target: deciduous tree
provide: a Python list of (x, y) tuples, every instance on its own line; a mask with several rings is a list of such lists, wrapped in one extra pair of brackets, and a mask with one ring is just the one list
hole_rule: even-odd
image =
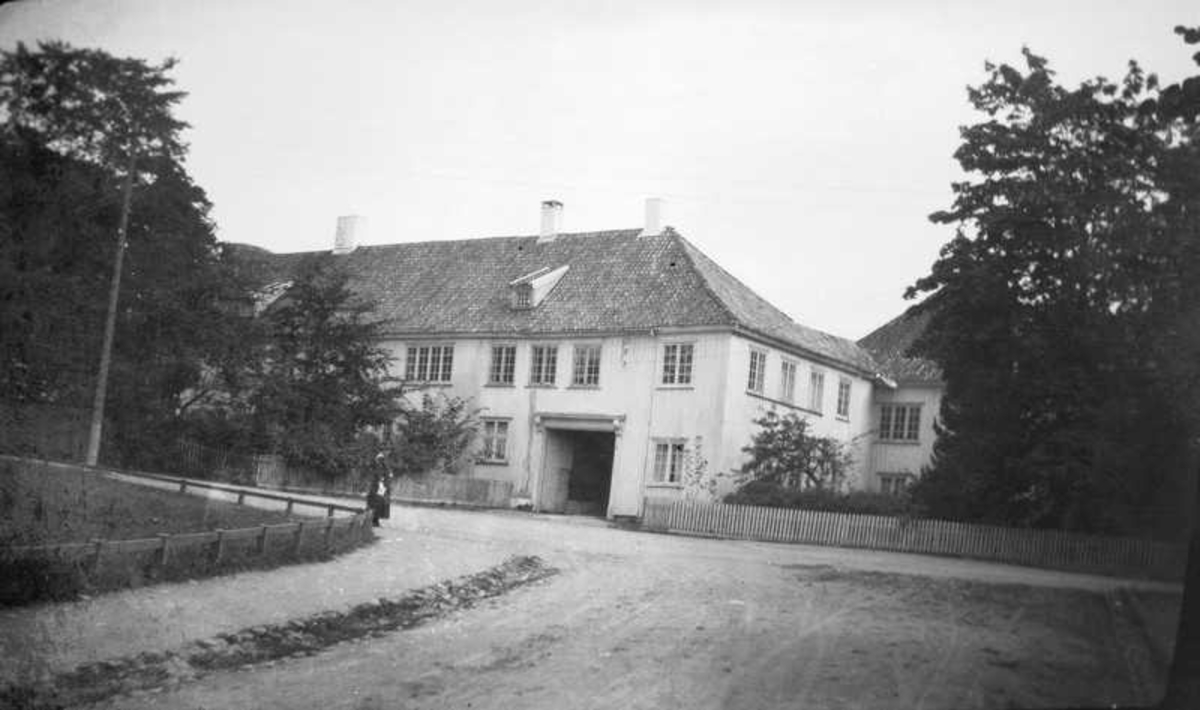
[(1046, 60), (1025, 49), (1023, 67), (987, 64), (987, 82), (969, 90), (970, 101), (987, 118), (962, 130), (963, 142), (955, 157), (971, 178), (954, 184), (954, 206), (930, 216), (935, 223), (957, 225), (957, 235), (944, 247), (930, 274), (909, 289), (909, 297), (928, 292), (932, 319), (916, 350), (941, 364), (946, 382), (934, 460), (913, 492), (933, 515), (1015, 524), (1095, 531), (1168, 533), (1181, 525), (1183, 511), (1176, 505), (1194, 458), (1197, 323), (1200, 316), (1200, 158), (1196, 117), (1200, 102), (1197, 77), (1163, 89), (1133, 61), (1120, 83), (1097, 77), (1071, 90), (1058, 83)]

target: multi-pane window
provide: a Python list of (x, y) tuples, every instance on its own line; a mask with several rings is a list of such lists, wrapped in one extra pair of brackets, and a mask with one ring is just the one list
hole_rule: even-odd
[(904, 473), (879, 473), (880, 485), (880, 489), (882, 493), (890, 495), (901, 495), (907, 487), (910, 476)]
[(554, 385), (556, 379), (557, 357), (558, 348), (554, 345), (536, 345), (532, 347), (531, 360), (530, 384), (537, 385)]
[(497, 345), (491, 347), (491, 363), (488, 382), (492, 384), (511, 385), (514, 381), (516, 347), (512, 345)]
[(683, 468), (685, 445), (683, 441), (661, 441), (655, 441), (653, 472), (653, 480), (657, 483), (680, 483)]
[(795, 383), (797, 367), (796, 363), (784, 360), (782, 363), (781, 369), (780, 392), (780, 399), (786, 402), (793, 402), (795, 393)]
[(851, 381), (847, 379), (843, 378), (839, 380), (838, 389), (836, 413), (838, 417), (848, 418), (849, 416), (851, 389)]
[(599, 345), (580, 345), (574, 347), (574, 356), (572, 384), (576, 386), (599, 386), (600, 358), (601, 350)]
[(880, 410), (880, 421), (879, 436), (880, 440), (899, 441), (918, 441), (919, 437), (921, 409), (920, 405), (903, 405), (883, 404)]
[(810, 379), (810, 395), (809, 408), (814, 411), (819, 412), (823, 411), (824, 382), (825, 380), (824, 373), (819, 371), (814, 370), (811, 374)]
[(486, 461), (502, 462), (507, 460), (507, 443), (509, 422), (504, 420), (490, 420), (484, 419), (482, 423), (482, 450), (480, 454), (480, 459)]
[(761, 394), (764, 388), (766, 361), (767, 354), (763, 351), (755, 350), (751, 350), (750, 355), (750, 361), (749, 374), (747, 388), (749, 391)]
[(453, 355), (453, 345), (439, 345), (435, 346), (408, 346), (405, 367), (405, 379), (409, 381), (422, 382), (450, 382), (452, 373)]
[(522, 284), (517, 286), (514, 292), (514, 299), (513, 303), (515, 308), (522, 309), (529, 309), (532, 305), (532, 288), (527, 284)]
[(664, 345), (664, 351), (662, 385), (684, 385), (691, 384), (694, 348), (693, 344), (687, 343)]

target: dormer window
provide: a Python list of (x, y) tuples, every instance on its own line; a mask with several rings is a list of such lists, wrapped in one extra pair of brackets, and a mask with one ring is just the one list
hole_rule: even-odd
[(516, 309), (528, 309), (532, 307), (532, 286), (527, 283), (513, 287), (513, 307)]
[(536, 308), (545, 298), (568, 270), (570, 266), (564, 265), (552, 270), (547, 266), (511, 281), (508, 285), (510, 292), (510, 300), (512, 308), (518, 310), (525, 310)]

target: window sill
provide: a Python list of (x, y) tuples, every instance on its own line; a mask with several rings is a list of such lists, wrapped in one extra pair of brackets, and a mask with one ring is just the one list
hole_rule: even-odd
[(568, 385), (567, 389), (576, 390), (599, 390), (601, 386), (597, 384), (591, 385), (587, 385), (573, 384), (569, 386)]
[(695, 389), (694, 385), (690, 384), (659, 384), (655, 389), (662, 390), (678, 390), (689, 391)]
[(514, 383), (488, 382), (483, 386), (489, 388), (493, 388), (510, 389), (514, 388)]
[(746, 394), (751, 397), (759, 399), (802, 412), (820, 417), (824, 416), (823, 412), (807, 408), (798, 404), (784, 400), (771, 397), (765, 395), (751, 390), (746, 390)]
[(524, 386), (528, 389), (557, 389), (557, 385), (553, 383), (530, 383)]

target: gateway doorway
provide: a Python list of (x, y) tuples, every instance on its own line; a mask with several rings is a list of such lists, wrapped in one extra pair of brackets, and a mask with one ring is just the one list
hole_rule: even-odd
[(607, 515), (611, 487), (616, 434), (612, 432), (547, 428), (545, 430), (546, 452), (542, 475), (541, 495), (538, 508), (545, 512), (603, 516)]

